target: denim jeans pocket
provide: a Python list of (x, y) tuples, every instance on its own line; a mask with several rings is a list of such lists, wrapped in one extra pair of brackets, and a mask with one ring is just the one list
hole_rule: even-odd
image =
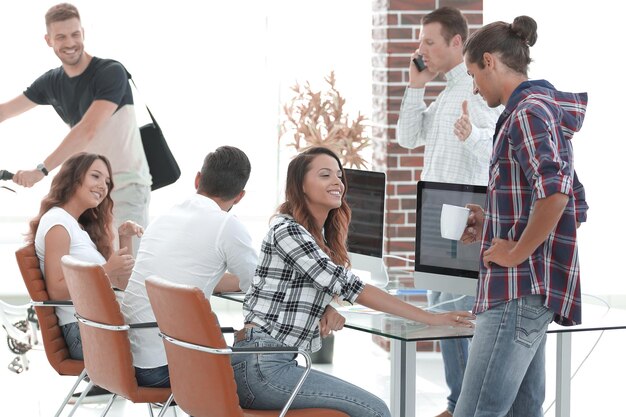
[(136, 368), (136, 378), (139, 386), (146, 387), (170, 387), (169, 376), (169, 371), (167, 365), (161, 367), (140, 369)]
[(531, 347), (537, 342), (541, 340), (545, 334), (549, 324), (553, 319), (553, 314), (551, 310), (544, 306), (542, 302), (543, 296), (529, 296), (518, 299), (517, 312), (517, 316), (515, 336), (515, 341), (520, 344), (527, 347)]
[(68, 348), (68, 350), (72, 359), (76, 359), (83, 360), (82, 340), (80, 334), (78, 323), (74, 322), (61, 326), (61, 329)]
[(233, 365), (233, 369), (236, 383), (237, 387), (237, 393), (239, 398), (240, 406), (243, 408), (250, 408), (255, 398), (253, 393), (249, 386), (247, 374), (247, 361), (243, 361), (237, 363)]
[[(294, 353), (283, 353), (269, 352), (267, 353), (263, 353), (258, 355), (259, 372), (263, 378), (272, 375), (276, 372), (279, 372), (286, 366), (296, 365), (295, 359), (297, 355)], [(288, 348), (283, 344), (273, 340), (259, 340), (257, 345), (261, 348)]]

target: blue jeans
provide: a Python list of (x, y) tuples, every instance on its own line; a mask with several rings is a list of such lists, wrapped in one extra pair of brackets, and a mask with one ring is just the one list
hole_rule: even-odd
[[(135, 367), (135, 372), (137, 380), (139, 386), (152, 387), (170, 387), (168, 366), (165, 365), (157, 368), (139, 368)], [(80, 335), (78, 322), (74, 322), (66, 325), (60, 326), (64, 336), (71, 358), (76, 359), (84, 360), (82, 346), (82, 340)]]
[(78, 322), (75, 322), (60, 326), (69, 351), (71, 359), (84, 360), (83, 353), (82, 344), (82, 340), (80, 334)]
[[(295, 354), (235, 354), (231, 358), (241, 408), (266, 409), (281, 409), (286, 403), (304, 369), (296, 363)], [(312, 370), (291, 406), (292, 409), (311, 408), (328, 408), (342, 411), (353, 417), (390, 417), (390, 411), (383, 401), (369, 392), (347, 382), (322, 372)], [(285, 347), (285, 345), (258, 329), (246, 329), (246, 339), (235, 343), (235, 347)]]
[(545, 297), (538, 295), (530, 295), (498, 305), (491, 309), (477, 315), (477, 322), (461, 394), (454, 415), (456, 417), (522, 417), (543, 417), (542, 406), (545, 396), (545, 353), (546, 333), (548, 325), (553, 319), (554, 313), (543, 305)]
[(170, 387), (169, 370), (167, 364), (159, 367), (153, 368), (141, 368), (135, 367), (135, 374), (137, 381), (138, 385), (142, 387), (149, 387), (166, 388)]
[[(468, 359), (470, 342), (470, 338), (455, 338), (453, 339), (440, 339), (440, 343), (444, 366), (445, 376), (446, 383), (450, 391), (447, 400), (447, 410), (453, 415), (461, 391), (464, 374)], [(449, 311), (458, 310), (471, 311), (475, 301), (475, 297), (466, 296), (457, 301), (448, 303), (434, 309), (434, 311), (441, 310)], [(460, 295), (432, 291), (428, 293), (428, 301), (430, 307), (440, 303), (453, 300), (460, 297)]]

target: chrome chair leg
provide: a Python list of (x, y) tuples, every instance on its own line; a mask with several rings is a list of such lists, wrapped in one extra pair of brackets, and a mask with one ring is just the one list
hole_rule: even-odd
[(93, 386), (93, 382), (89, 381), (88, 385), (78, 398), (68, 417), (72, 417), (82, 402), (84, 398), (92, 387)]
[(113, 394), (111, 398), (107, 404), (105, 409), (101, 415), (101, 417), (102, 417), (106, 416), (117, 396), (117, 394)]
[[(78, 376), (75, 382), (70, 391), (66, 396), (62, 404), (61, 404), (54, 417), (59, 417), (72, 396), (76, 390), (79, 384), (82, 380), (84, 380), (87, 375), (86, 371), (87, 370), (83, 369), (82, 373)], [(74, 407), (77, 407), (80, 403), (80, 401), (77, 401), (74, 405)]]
[[(163, 407), (161, 411), (159, 412), (158, 417), (164, 417), (173, 399), (173, 394), (171, 394), (163, 405)], [(175, 407), (171, 407), (174, 411), (174, 415), (176, 416), (176, 411)], [(151, 417), (152, 417), (152, 411), (150, 408), (151, 413)]]

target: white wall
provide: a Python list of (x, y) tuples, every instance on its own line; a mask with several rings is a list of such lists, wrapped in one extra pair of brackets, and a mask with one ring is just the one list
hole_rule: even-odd
[[(534, 79), (547, 79), (560, 90), (578, 92), (586, 91), (589, 95), (588, 111), (582, 130), (574, 136), (575, 160), (576, 169), (585, 187), (589, 204), (588, 222), (579, 229), (579, 238), (583, 293), (600, 294), (626, 294), (626, 273), (624, 269), (624, 252), (622, 239), (626, 232), (623, 209), (624, 193), (624, 159), (626, 151), (626, 136), (622, 127), (624, 116), (621, 101), (626, 94), (622, 73), (623, 50), (617, 46), (617, 41), (623, 37), (622, 22), (623, 16), (619, 13), (610, 11), (611, 2), (601, 1), (594, 4), (580, 0), (553, 0), (549, 1), (531, 0), (484, 0), (484, 23), (501, 20), (511, 23), (516, 16), (524, 14), (533, 17), (538, 23), (538, 41), (531, 49), (531, 56), (534, 60), (530, 67), (530, 77)], [(601, 11), (601, 7), (608, 7), (607, 11)]]

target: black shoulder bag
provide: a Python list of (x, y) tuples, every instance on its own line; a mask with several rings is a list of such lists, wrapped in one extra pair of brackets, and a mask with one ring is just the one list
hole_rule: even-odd
[[(153, 191), (176, 182), (181, 175), (181, 171), (165, 139), (161, 129), (147, 105), (145, 105), (152, 122), (144, 125), (139, 128), (143, 146), (152, 179), (152, 183), (151, 190)], [(137, 92), (137, 87), (127, 70), (129, 80), (132, 81)]]

